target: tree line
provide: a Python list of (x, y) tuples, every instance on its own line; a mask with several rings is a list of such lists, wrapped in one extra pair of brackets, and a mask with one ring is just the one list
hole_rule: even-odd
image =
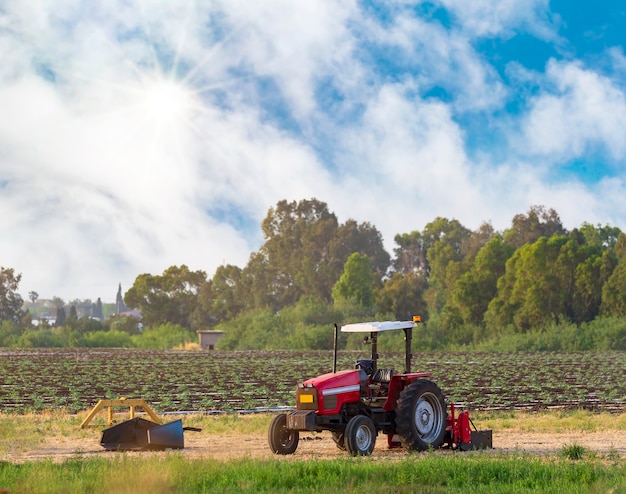
[[(224, 348), (327, 348), (333, 343), (329, 325), (367, 319), (407, 319), (418, 313), (426, 323), (419, 340), (425, 348), (495, 347), (504, 348), (626, 348), (626, 236), (616, 227), (585, 223), (571, 231), (565, 229), (556, 211), (539, 205), (513, 217), (510, 227), (498, 232), (487, 221), (473, 232), (455, 219), (437, 217), (421, 230), (395, 235), (393, 255), (385, 251), (381, 234), (370, 222), (359, 223), (351, 219), (341, 224), (325, 203), (314, 199), (288, 202), (284, 200), (271, 207), (261, 225), (265, 241), (243, 267), (228, 264), (218, 267), (210, 279), (204, 271), (192, 271), (186, 266), (172, 266), (159, 275), (140, 274), (123, 298), (127, 306), (140, 309), (145, 329), (167, 325), (189, 331), (212, 328), (226, 330), (218, 345)], [(0, 293), (0, 303), (15, 307), (18, 302)], [(118, 322), (112, 329), (130, 334), (133, 330)], [(15, 284), (4, 287), (4, 292), (15, 292)], [(341, 342), (348, 347), (357, 343), (348, 339)], [(5, 317), (0, 306), (0, 320)]]

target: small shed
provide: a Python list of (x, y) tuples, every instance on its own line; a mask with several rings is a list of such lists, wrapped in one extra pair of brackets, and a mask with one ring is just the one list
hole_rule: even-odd
[(223, 335), (224, 331), (214, 330), (198, 330), (197, 332), (199, 336), (199, 344), (202, 349), (209, 350), (213, 350), (219, 338)]

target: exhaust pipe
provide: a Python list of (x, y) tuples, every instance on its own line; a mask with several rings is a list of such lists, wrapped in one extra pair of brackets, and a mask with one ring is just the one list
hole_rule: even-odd
[(338, 337), (338, 333), (339, 329), (337, 323), (335, 323), (334, 326), (334, 337), (333, 358), (333, 368), (332, 372), (335, 373), (337, 372), (337, 353)]

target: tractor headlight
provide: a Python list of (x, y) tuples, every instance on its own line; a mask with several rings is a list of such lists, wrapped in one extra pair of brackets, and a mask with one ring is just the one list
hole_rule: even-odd
[(304, 388), (298, 388), (296, 391), (296, 404), (298, 410), (317, 410), (317, 390), (312, 387), (306, 387)]

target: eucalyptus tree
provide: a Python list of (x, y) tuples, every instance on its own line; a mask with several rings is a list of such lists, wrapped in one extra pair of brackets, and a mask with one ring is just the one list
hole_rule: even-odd
[(204, 271), (192, 271), (185, 265), (168, 267), (161, 275), (141, 274), (135, 280), (134, 284), (125, 294), (124, 301), (127, 306), (137, 309), (141, 312), (143, 324), (148, 327), (168, 323), (177, 324), (187, 329), (194, 329), (192, 316), (197, 308), (199, 288), (206, 282), (206, 275)]
[(253, 262), (253, 268), (265, 270), (263, 277), (267, 283), (265, 288), (270, 295), (272, 306), (276, 310), (296, 302), (302, 295), (307, 294), (328, 297), (334, 283), (333, 274), (327, 271), (328, 248), (338, 228), (337, 217), (329, 211), (326, 204), (315, 199), (296, 202), (279, 201), (275, 207), (271, 208), (261, 224), (265, 240)]
[(13, 268), (0, 267), (0, 323), (4, 321), (10, 321), (18, 324), (25, 313), (22, 308), (23, 304), (23, 300), (21, 296), (17, 291), (21, 280), (21, 274), (16, 274)]
[(505, 272), (498, 282), (498, 291), (488, 308), (486, 318), (492, 330), (505, 327), (512, 324), (516, 330), (521, 332), (553, 322), (567, 321), (574, 322), (582, 322), (592, 320), (599, 312), (601, 298), (604, 303), (606, 284), (610, 282), (614, 274), (613, 270), (616, 263), (616, 256), (610, 251), (602, 248), (600, 243), (589, 244), (584, 236), (575, 231), (568, 235), (555, 234), (549, 238), (541, 237), (533, 243), (524, 245), (517, 250), (507, 262)]
[(511, 227), (504, 232), (504, 240), (517, 248), (527, 244), (533, 243), (541, 237), (550, 237), (555, 234), (562, 235), (567, 233), (563, 225), (557, 212), (551, 208), (546, 210), (545, 206), (536, 205), (531, 207), (526, 215), (520, 214), (514, 216)]
[(604, 249), (612, 249), (614, 248), (621, 233), (621, 230), (617, 227), (613, 227), (607, 224), (603, 226), (600, 224), (595, 225), (585, 222), (577, 229), (584, 235), (586, 243), (593, 245), (597, 245)]
[(460, 276), (453, 287), (449, 303), (458, 309), (464, 323), (483, 324), (485, 313), (491, 301), (497, 294), (497, 284), (499, 279), (505, 272), (506, 261), (510, 258), (513, 253), (514, 249), (511, 245), (504, 242), (501, 235), (495, 235), (479, 250), (469, 270)]
[(626, 316), (626, 262), (621, 262), (615, 269), (602, 288), (601, 314), (607, 316)]
[(577, 322), (583, 322), (590, 321), (597, 317), (600, 313), (603, 296), (603, 288), (614, 271), (617, 264), (617, 258), (612, 250), (605, 250), (600, 253), (589, 257), (582, 262), (576, 267), (575, 280), (575, 289), (573, 303), (574, 320)]
[(269, 307), (275, 311), (294, 303), (304, 296), (327, 302), (332, 302), (332, 290), (341, 275), (347, 259), (355, 252), (368, 256), (375, 277), (380, 280), (389, 267), (389, 255), (384, 249), (381, 233), (369, 223), (358, 223), (350, 218), (345, 224), (339, 224), (335, 214), (329, 211), (326, 203), (315, 199), (296, 202), (280, 201), (270, 210), (261, 225), (265, 240), (258, 252), (252, 254), (242, 273), (241, 280), (249, 289), (247, 296), (247, 306), (256, 308)]
[(375, 293), (375, 303), (381, 313), (392, 314), (397, 320), (408, 320), (414, 315), (419, 314), (424, 320), (428, 320), (428, 312), (426, 304), (424, 300), (424, 294), (427, 287), (427, 282), (424, 273), (416, 271), (404, 274), (400, 272), (393, 273), (389, 278), (385, 280), (382, 288)]
[(374, 301), (375, 279), (368, 256), (356, 252), (349, 256), (345, 264), (343, 272), (339, 279), (333, 288), (332, 293), (333, 299), (336, 303), (342, 300), (353, 301), (363, 307), (371, 307)]
[(220, 322), (232, 319), (246, 309), (249, 297), (247, 294), (247, 284), (242, 281), (242, 269), (234, 265), (229, 264), (219, 266), (211, 279), (200, 287), (199, 296), (199, 310), (208, 316), (203, 322), (207, 325), (214, 325)]
[(412, 273), (423, 273), (424, 280), (428, 277), (427, 247), (423, 236), (420, 231), (413, 231), (409, 233), (398, 234), (393, 238), (397, 246), (394, 250), (394, 258), (392, 262), (392, 269), (394, 273), (399, 273), (403, 274)]
[(626, 234), (620, 233), (614, 246), (612, 251), (616, 259), (617, 265), (604, 284), (602, 290), (601, 314), (609, 316), (622, 316), (626, 315)]
[(344, 223), (339, 225), (329, 247), (330, 261), (332, 271), (335, 277), (341, 273), (345, 263), (352, 253), (359, 253), (368, 257), (370, 266), (375, 277), (380, 281), (387, 272), (390, 266), (390, 255), (384, 248), (382, 235), (375, 226), (368, 222), (358, 223), (353, 219), (349, 219)]
[(426, 240), (426, 244), (431, 246), (427, 249), (428, 272), (428, 288), (425, 294), (425, 298), (430, 312), (440, 312), (447, 302), (455, 282), (465, 269), (462, 263), (464, 259), (464, 243), (471, 238), (471, 231), (465, 227), (457, 220), (449, 220), (445, 218), (438, 218), (427, 225), (422, 235)]

